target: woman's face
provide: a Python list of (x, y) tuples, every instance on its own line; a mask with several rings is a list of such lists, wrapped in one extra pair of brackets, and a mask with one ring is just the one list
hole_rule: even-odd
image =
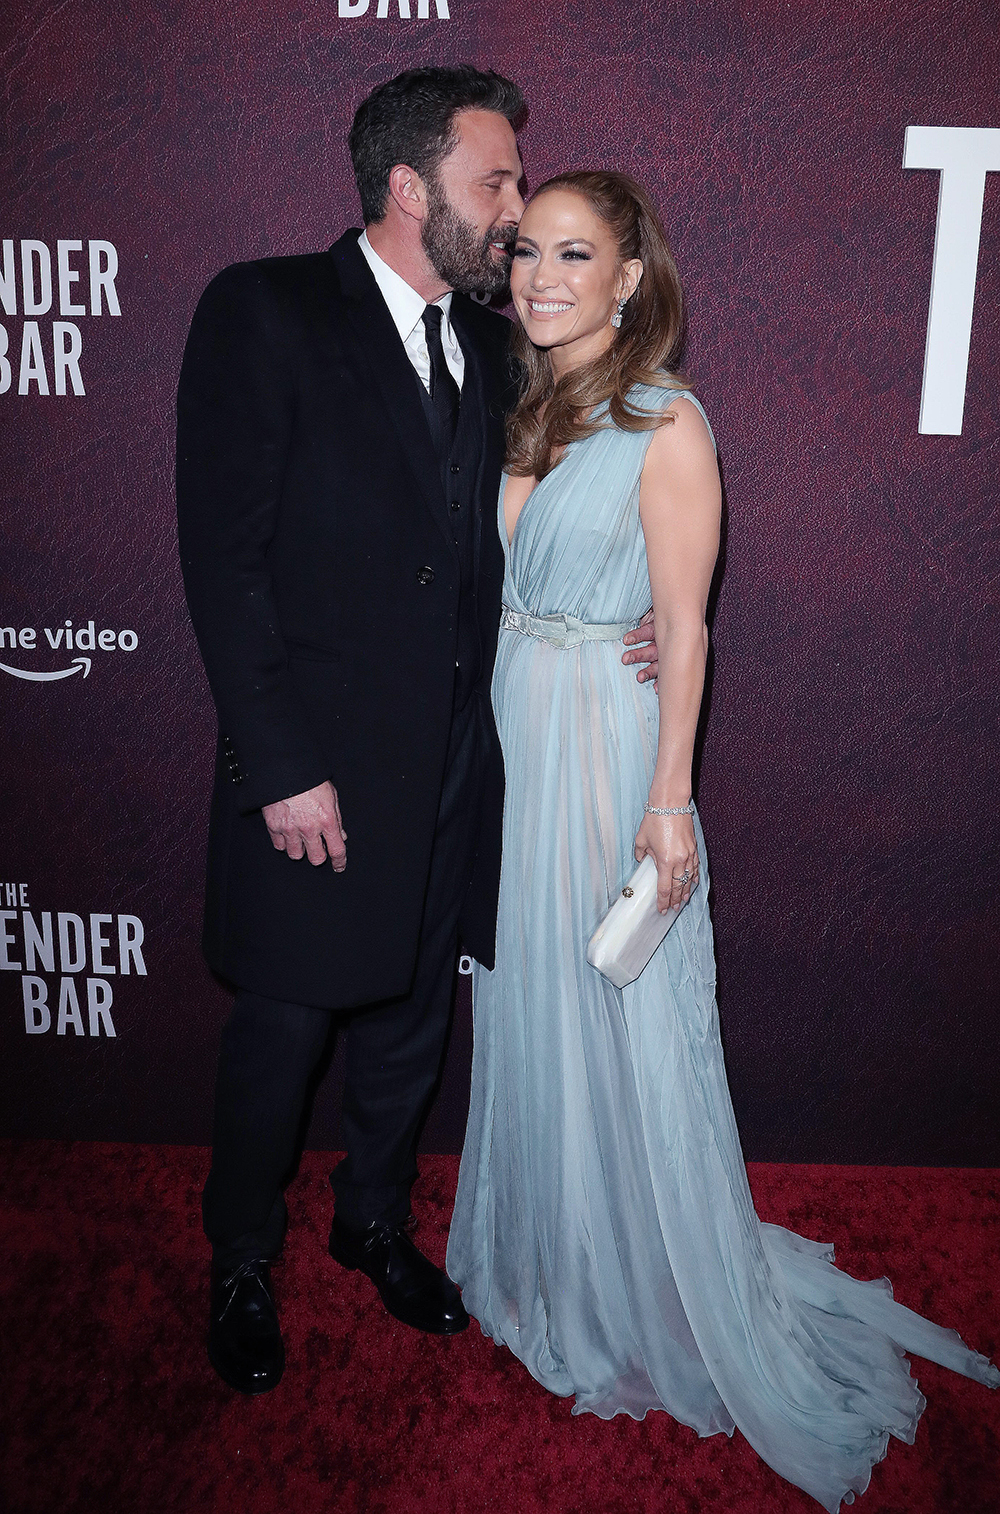
[(638, 259), (621, 264), (613, 232), (581, 195), (568, 189), (557, 189), (542, 192), (529, 203), (520, 221), (509, 283), (516, 312), (533, 344), (548, 349), (556, 373), (592, 360), (607, 348), (615, 334), (610, 320), (617, 310), (620, 297), (632, 295), (643, 270)]

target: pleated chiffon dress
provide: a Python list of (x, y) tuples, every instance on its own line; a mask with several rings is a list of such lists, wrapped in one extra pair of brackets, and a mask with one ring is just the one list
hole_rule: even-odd
[[(501, 488), (497, 522), (507, 553), (502, 627), (492, 690), (507, 777), (496, 967), (473, 971), (474, 1043), (471, 1107), (447, 1255), (448, 1269), (485, 1334), (508, 1347), (543, 1386), (601, 1417), (664, 1410), (702, 1435), (740, 1431), (769, 1465), (832, 1512), (864, 1490), (891, 1434), (911, 1442), (924, 1404), (905, 1357), (912, 1352), (995, 1388), (1000, 1373), (957, 1336), (894, 1302), (888, 1281), (858, 1282), (834, 1267), (832, 1248), (759, 1221), (752, 1202), (725, 1073), (715, 998), (715, 967), (704, 837), (695, 815), (702, 875), (692, 898), (639, 980), (619, 991), (585, 962), (587, 939), (634, 867), (633, 846), (654, 767), (659, 716), (656, 692), (621, 663), (621, 637), (649, 609), (651, 595), (639, 506), (639, 482), (651, 432), (626, 433), (610, 426), (571, 447), (528, 497), (508, 546)], [(629, 397), (642, 410), (698, 402), (691, 394), (643, 386)]]

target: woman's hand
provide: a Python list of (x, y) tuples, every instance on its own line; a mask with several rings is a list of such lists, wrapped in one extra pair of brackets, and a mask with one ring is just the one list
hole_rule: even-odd
[(641, 861), (646, 855), (653, 856), (658, 872), (657, 907), (661, 914), (687, 903), (698, 880), (699, 862), (693, 820), (689, 814), (661, 816), (646, 813), (637, 833), (634, 851), (636, 860)]

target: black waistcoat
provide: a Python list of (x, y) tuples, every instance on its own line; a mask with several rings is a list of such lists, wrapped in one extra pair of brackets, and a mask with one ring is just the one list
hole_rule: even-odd
[(438, 459), (442, 486), (441, 500), (449, 532), (458, 553), (460, 569), (460, 588), (456, 645), (456, 708), (463, 708), (482, 672), (482, 652), (477, 601), (479, 544), (482, 526), (475, 509), (479, 493), (479, 472), (485, 444), (484, 411), (478, 367), (473, 353), (465, 353), (465, 370), (458, 424), (450, 451), (444, 444), (437, 416), (423, 383), (415, 376)]

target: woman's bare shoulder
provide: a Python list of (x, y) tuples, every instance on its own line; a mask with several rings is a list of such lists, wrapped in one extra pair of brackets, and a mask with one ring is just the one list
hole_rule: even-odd
[(655, 466), (659, 462), (666, 463), (684, 456), (693, 460), (704, 457), (715, 461), (715, 438), (701, 403), (689, 390), (676, 390), (671, 397), (663, 390), (664, 403), (661, 408), (665, 420), (652, 434), (646, 460)]

